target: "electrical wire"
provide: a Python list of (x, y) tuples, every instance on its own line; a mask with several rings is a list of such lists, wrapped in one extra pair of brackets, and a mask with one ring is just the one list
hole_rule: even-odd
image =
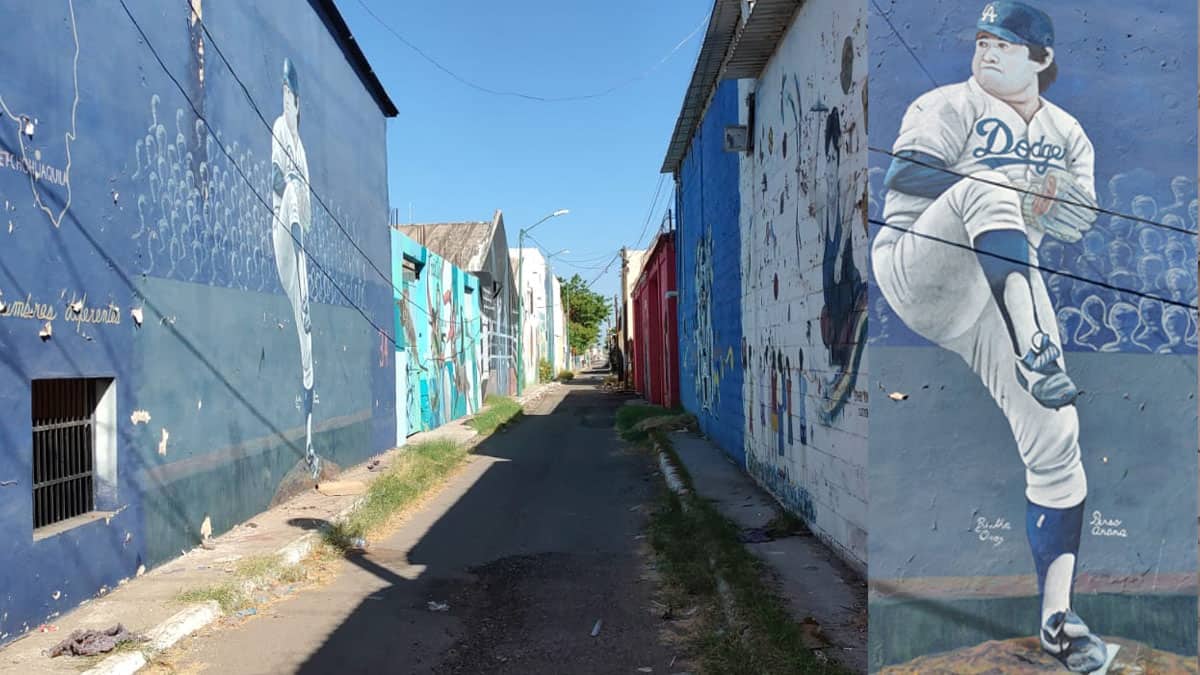
[(641, 232), (636, 240), (635, 249), (639, 248), (647, 232), (652, 216), (657, 205), (662, 187), (665, 180), (666, 174), (659, 174), (659, 179), (651, 202), (646, 215)]
[[(353, 302), (341, 287), (316, 259), (312, 256), (299, 239), (274, 212), (273, 206), (266, 201), (254, 186), (240, 166), (216, 134), (210, 134), (210, 136), (232, 164), (251, 192), (281, 226), (287, 231), (295, 243), (306, 255), (309, 261), (328, 279), (331, 284), (351, 306), (355, 308), (364, 319), (381, 334), (388, 338), (395, 344), (395, 338), (375, 322), (360, 306)], [(124, 0), (118, 0), (121, 6), (164, 73), (174, 84), (191, 108), (194, 114), (211, 130), (211, 125), (187, 94), (186, 90), (170, 71), (145, 32), (130, 11)]]
[[(1146, 224), (1190, 235), (1197, 235), (1198, 231), (1178, 227), (1128, 214), (1121, 213), (1100, 207), (1033, 192), (1014, 186), (959, 173), (944, 167), (940, 167), (917, 160), (905, 157), (901, 158), (891, 151), (869, 146), (869, 150), (913, 163), (928, 168), (936, 169), (963, 178), (968, 178), (1000, 187), (1091, 210), (1100, 213)], [(877, 13), (883, 18), (897, 39), (928, 78), (935, 88), (940, 88), (941, 85), (922, 61), (914, 49), (880, 6), (877, 0), (871, 0)]]
[[(212, 128), (206, 117), (201, 113), (183, 86), (168, 68), (144, 30), (129, 9), (124, 0), (119, 0), (123, 10), (166, 76), (176, 87), (198, 119), (203, 122), (208, 130)], [(290, 229), (285, 227), (297, 247), (305, 253), (307, 259), (330, 283), (348, 304), (356, 310), (380, 335), (397, 344), (396, 337), (375, 322), (362, 307), (355, 303)], [(271, 215), (273, 220), (283, 226), (283, 222), (274, 212), (274, 208), (261, 194), (249, 179), (240, 165), (216, 134), (209, 135), (229, 161), (250, 191)], [(408, 300), (410, 306), (423, 312), (432, 320), (432, 314), (412, 301)], [(449, 324), (448, 320), (439, 318), (439, 323)], [(388, 278), (389, 284), (394, 290), (398, 290)], [(478, 340), (478, 336), (472, 339), (472, 347)], [(332, 219), (337, 219), (326, 209)]]
[(1122, 293), (1192, 310), (1200, 309), (1197, 305), (1171, 299), (1115, 285), (1062, 270), (1056, 270), (1028, 262), (975, 248), (969, 245), (928, 234), (922, 233), (912, 229), (890, 224), (880, 220), (869, 218), (868, 222), (876, 226), (890, 229), (957, 248), (970, 251), (976, 254), (990, 257), (1050, 274), (1057, 275)]
[(588, 94), (565, 96), (540, 96), (517, 91), (499, 90), (484, 86), (467, 79), (446, 67), (419, 47), (407, 39), (380, 17), (362, 0), (358, 0), (359, 5), (382, 27), (403, 44), (441, 71), (462, 84), (476, 90), (493, 95), (512, 97), (541, 102), (564, 102), (586, 100), (603, 97), (649, 76), (664, 64), (685, 45), (689, 42), (707, 25), (711, 12), (686, 36), (681, 40), (663, 57), (654, 65), (640, 74), (620, 82), (606, 89)]
[[(209, 43), (239, 86), (252, 109), (284, 153), (293, 164), (298, 164), (286, 144), (276, 137), (273, 126), (254, 100), (249, 90), (214, 38), (202, 19), (196, 19)], [(300, 179), (308, 189), (321, 207), (350, 243), (382, 280), (384, 280), (394, 293), (402, 293), (402, 289), (396, 286), (392, 276), (382, 271), (362, 248), (347, 229), (335, 215), (306, 176), (299, 175)], [(409, 301), (415, 308), (431, 318), (431, 312)]]
[(958, 172), (946, 167), (942, 167), (913, 158), (904, 157), (890, 151), (872, 146), (867, 146), (870, 151), (885, 155), (920, 166), (937, 170), (958, 177), (972, 180), (994, 186), (1012, 190), (1021, 193), (1086, 209), (1094, 212), (1145, 224), (1192, 236), (1196, 235), (1200, 232), (1110, 210), (1102, 207), (1081, 203), (1055, 196), (1047, 195), (1023, 188), (1009, 183), (1005, 183)]

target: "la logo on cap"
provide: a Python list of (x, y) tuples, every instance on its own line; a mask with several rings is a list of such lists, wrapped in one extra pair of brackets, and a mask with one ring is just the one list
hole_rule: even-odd
[(988, 4), (984, 9), (981, 17), (981, 21), (986, 21), (989, 23), (995, 23), (997, 18), (997, 14), (993, 4)]

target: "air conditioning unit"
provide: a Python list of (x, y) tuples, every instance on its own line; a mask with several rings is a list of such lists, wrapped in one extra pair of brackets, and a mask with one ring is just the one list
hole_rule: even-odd
[(750, 138), (749, 127), (745, 125), (734, 125), (725, 127), (724, 142), (724, 150), (727, 152), (747, 152), (750, 148)]

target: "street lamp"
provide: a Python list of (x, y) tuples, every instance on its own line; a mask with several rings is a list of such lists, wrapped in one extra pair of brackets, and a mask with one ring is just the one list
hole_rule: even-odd
[(525, 289), (523, 283), (523, 260), (524, 240), (526, 235), (539, 225), (551, 218), (569, 214), (569, 209), (559, 209), (541, 219), (529, 227), (519, 230), (518, 255), (518, 282), (519, 300), (517, 353), (517, 394), (522, 395), (524, 388), (524, 380), (525, 376), (524, 363), (523, 326)]

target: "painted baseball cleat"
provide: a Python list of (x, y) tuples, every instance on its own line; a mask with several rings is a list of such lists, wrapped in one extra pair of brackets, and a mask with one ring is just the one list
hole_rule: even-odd
[(1061, 356), (1061, 349), (1043, 332), (1038, 332), (1033, 338), (1031, 347), (1017, 363), (1017, 377), (1043, 407), (1057, 409), (1074, 403), (1079, 394), (1078, 388), (1058, 365), (1058, 360)]
[[(1080, 617), (1070, 609), (1053, 614), (1043, 625), (1039, 636), (1043, 650), (1054, 656), (1071, 672), (1093, 673), (1107, 667), (1111, 662), (1110, 651), (1102, 640), (1093, 634)], [(1116, 650), (1111, 650), (1111, 656), (1115, 657)]]

